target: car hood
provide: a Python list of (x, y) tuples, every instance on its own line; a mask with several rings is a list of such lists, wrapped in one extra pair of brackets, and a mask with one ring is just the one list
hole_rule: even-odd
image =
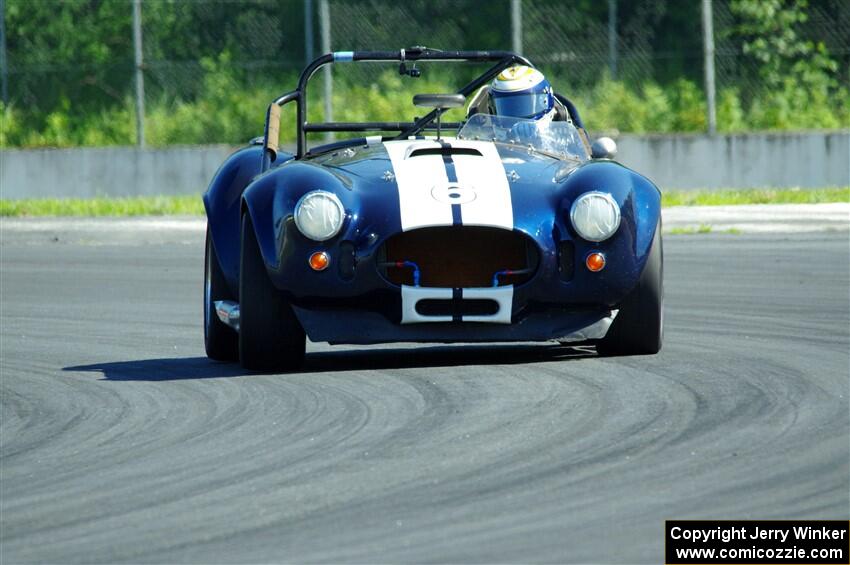
[(565, 173), (579, 165), (579, 161), (561, 160), (539, 152), (513, 145), (484, 141), (460, 140), (453, 138), (444, 138), (440, 140), (430, 139), (398, 140), (341, 149), (309, 158), (309, 162), (324, 167), (334, 174), (344, 176), (349, 184), (397, 182), (399, 176), (411, 171), (429, 177), (427, 181), (443, 176), (445, 165), (454, 163), (456, 167), (488, 169), (492, 168), (503, 169), (507, 179), (513, 186), (532, 185), (538, 186), (542, 181), (551, 184), (557, 176), (559, 182)]
[[(402, 230), (448, 225), (464, 225), (487, 226), (514, 230), (517, 226), (517, 217), (536, 209), (551, 210), (557, 197), (559, 185), (557, 179), (565, 167), (575, 168), (579, 163), (563, 161), (522, 147), (485, 141), (445, 138), (397, 140), (354, 148), (346, 148), (316, 160), (316, 164), (348, 180), (353, 190), (362, 196), (391, 193), (396, 194)], [(538, 218), (548, 215), (533, 214)]]

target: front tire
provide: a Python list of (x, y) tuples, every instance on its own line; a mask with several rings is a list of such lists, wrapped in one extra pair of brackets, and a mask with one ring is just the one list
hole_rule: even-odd
[(242, 223), (239, 289), (240, 319), (239, 343), (239, 357), (242, 365), (247, 369), (264, 371), (297, 369), (304, 360), (306, 337), (290, 305), (269, 278), (259, 247), (250, 216), (245, 214)]
[(238, 336), (235, 330), (223, 323), (216, 314), (215, 301), (224, 300), (233, 300), (231, 292), (227, 286), (217, 255), (213, 246), (212, 238), (208, 226), (206, 238), (204, 294), (204, 327), (205, 349), (208, 357), (218, 361), (233, 362), (238, 360)]
[(637, 286), (620, 305), (619, 312), (607, 334), (597, 345), (597, 350), (600, 355), (607, 356), (632, 355), (649, 355), (658, 353), (662, 347), (663, 335), (663, 249), (660, 223), (658, 224), (649, 255)]

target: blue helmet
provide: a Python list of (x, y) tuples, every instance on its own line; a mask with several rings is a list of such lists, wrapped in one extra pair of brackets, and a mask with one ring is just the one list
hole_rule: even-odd
[(490, 89), (491, 98), (496, 115), (530, 119), (540, 119), (554, 107), (555, 102), (552, 88), (549, 82), (541, 72), (531, 67), (517, 65), (506, 69), (493, 80)]

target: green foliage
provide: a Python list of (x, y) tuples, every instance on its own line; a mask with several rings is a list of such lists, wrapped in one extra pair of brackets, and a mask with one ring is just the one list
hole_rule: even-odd
[(128, 99), (121, 105), (83, 113), (74, 112), (67, 98), (62, 98), (55, 110), (44, 115), (36, 117), (32, 112), (25, 112), (14, 106), (4, 106), (0, 101), (0, 112), (2, 116), (0, 123), (0, 147), (59, 147), (84, 146), (129, 145), (135, 142), (135, 121), (132, 101)]
[[(440, 77), (426, 76), (413, 80), (403, 78), (395, 72), (383, 72), (372, 84), (349, 84), (345, 88), (334, 91), (334, 104), (335, 112), (342, 113), (334, 118), (346, 121), (360, 121), (411, 120), (415, 114), (424, 113), (428, 109), (416, 108), (412, 105), (413, 94), (429, 92), (436, 93), (454, 91), (456, 87)], [(464, 115), (462, 110), (455, 109), (444, 113), (444, 119), (448, 121), (463, 119)]]
[[(240, 143), (260, 133), (267, 103), (294, 81), (305, 59), (303, 0), (216, 0), (183, 2), (152, 0), (142, 4), (148, 143), (154, 146), (182, 143)], [(618, 3), (619, 81), (606, 76), (608, 3), (591, 0), (575, 0), (564, 4), (523, 2), (523, 33), (525, 49), (565, 94), (576, 101), (590, 129), (629, 132), (701, 132), (705, 127), (700, 50), (700, 2), (645, 0)], [(0, 147), (104, 145), (131, 145), (135, 140), (132, 3), (125, 0), (4, 0), (11, 105), (0, 107)], [(846, 48), (850, 43), (844, 0), (726, 0), (714, 3), (718, 46), (718, 129), (724, 133), (756, 129), (843, 128), (850, 126), (850, 97)], [(421, 0), (401, 4), (382, 0), (333, 0), (333, 48), (396, 48), (402, 45), (425, 44), (444, 48), (501, 49), (510, 44), (510, 3), (473, 0)], [(408, 119), (421, 113), (409, 101), (416, 91), (446, 91), (458, 83), (449, 75), (425, 73), (418, 81), (401, 80), (393, 71), (355, 79), (335, 70), (334, 111), (336, 120)], [(320, 76), (316, 78), (310, 101), (310, 120), (322, 119)], [(292, 107), (285, 109), (281, 133), (284, 143), (295, 139)]]
[(706, 127), (706, 105), (704, 94), (696, 84), (684, 79), (678, 79), (672, 86), (672, 110), (674, 117), (672, 131), (704, 131)]
[[(589, 93), (584, 95), (579, 94), (573, 96), (578, 107), (586, 126), (596, 130), (616, 130), (639, 133), (647, 131), (647, 105), (643, 104), (643, 97), (640, 93), (630, 89), (625, 83), (611, 80), (605, 76)], [(658, 99), (654, 105), (665, 113), (669, 105), (669, 101)]]
[(830, 59), (824, 44), (801, 39), (796, 28), (807, 20), (808, 0), (732, 0), (730, 6), (732, 13), (739, 17), (739, 22), (732, 34), (744, 39), (743, 52), (759, 62), (759, 71), (769, 88), (777, 87), (789, 79), (807, 86), (824, 87), (834, 83), (830, 75), (837, 70), (837, 64)]
[(807, 20), (808, 0), (732, 0), (730, 6), (732, 13), (736, 15), (739, 22), (730, 35), (742, 41), (742, 52), (753, 60), (760, 76), (762, 89), (751, 93), (751, 99), (743, 101), (742, 108), (746, 108), (752, 128), (763, 129), (827, 128), (847, 127), (850, 122), (850, 99), (847, 88), (839, 85), (837, 79), (838, 65), (831, 57), (824, 43), (802, 38), (798, 27)]
[[(592, 131), (617, 130), (621, 132), (638, 133), (694, 132), (704, 131), (706, 124), (704, 94), (696, 84), (681, 78), (666, 88), (652, 82), (647, 82), (635, 88), (624, 83), (605, 78), (587, 94), (580, 93), (573, 97), (578, 104), (584, 121)], [(729, 109), (722, 109), (732, 114), (737, 103), (737, 93), (730, 91), (724, 96)], [(734, 129), (744, 129), (747, 125), (743, 120), (743, 116), (737, 115)], [(730, 132), (733, 128), (724, 128)]]
[(718, 93), (717, 110), (717, 120), (720, 132), (737, 132), (746, 130), (748, 126), (747, 117), (742, 106), (740, 93), (737, 88), (727, 88), (722, 90)]
[(241, 87), (239, 79), (231, 69), (229, 53), (224, 52), (216, 58), (204, 58), (201, 63), (205, 72), (202, 84), (202, 91), (206, 95), (193, 101), (161, 99), (146, 112), (146, 138), (151, 145), (160, 146), (175, 144), (192, 144), (203, 143), (207, 140), (219, 140), (225, 143), (242, 143), (262, 133), (264, 121), (264, 110), (276, 94), (271, 88), (259, 88), (248, 91)]
[[(52, 2), (25, 0), (5, 0), (6, 39), (12, 92), (27, 93), (18, 100), (21, 106), (41, 108), (41, 112), (16, 110), (24, 114), (27, 130), (36, 130), (36, 138), (42, 136), (63, 144), (83, 143), (73, 133), (80, 116), (97, 123), (101, 110), (123, 105), (132, 83), (132, 34), (129, 2), (78, 0), (71, 2)], [(29, 138), (29, 131), (19, 134)], [(32, 72), (19, 72), (29, 68)], [(25, 143), (39, 143), (35, 140)]]
[[(262, 134), (265, 108), (281, 90), (267, 85), (244, 89), (230, 69), (226, 55), (204, 60), (203, 96), (193, 100), (175, 100), (163, 97), (147, 104), (145, 125), (148, 144), (152, 146), (217, 142), (237, 145)], [(633, 133), (701, 132), (706, 126), (704, 93), (696, 84), (683, 78), (666, 87), (650, 81), (637, 86), (604, 78), (591, 89), (570, 94), (590, 131), (614, 130)], [(787, 129), (840, 128), (850, 124), (850, 97), (844, 88), (833, 91), (806, 91), (790, 80), (774, 90), (753, 98), (734, 88), (723, 89), (718, 96), (718, 129), (722, 132)], [(30, 114), (14, 106), (0, 107), (0, 147), (18, 147), (132, 145), (135, 140), (135, 110), (130, 98), (115, 107), (77, 114), (65, 98), (56, 109), (42, 117), (40, 128)], [(424, 76), (414, 82), (387, 71), (372, 82), (336, 81), (333, 96), (334, 119), (340, 121), (409, 120), (423, 112), (411, 103), (414, 93), (451, 91), (454, 84), (444, 76)], [(292, 143), (295, 139), (294, 103), (284, 108), (281, 123), (281, 143)], [(320, 84), (316, 81), (311, 92), (309, 119), (314, 122), (324, 119)], [(445, 121), (458, 121), (464, 116), (461, 109), (446, 113)], [(295, 76), (284, 81), (294, 85)]]
[(5, 105), (0, 100), (0, 147), (18, 146), (25, 145), (20, 140), (15, 137), (22, 131), (21, 118), (20, 114), (13, 108)]

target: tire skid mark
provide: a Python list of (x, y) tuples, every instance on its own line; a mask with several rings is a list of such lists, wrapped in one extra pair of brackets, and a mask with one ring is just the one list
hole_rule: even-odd
[[(830, 517), (847, 514), (848, 469), (847, 318), (841, 311), (847, 287), (837, 265), (823, 260), (825, 286), (800, 287), (796, 263), (771, 259), (785, 252), (772, 238), (674, 239), (668, 247), (668, 333), (664, 351), (658, 357), (613, 359), (579, 358), (540, 347), (407, 347), (375, 352), (375, 367), (364, 352), (328, 354), (313, 348), (305, 374), (251, 375), (182, 358), (199, 355), (197, 277), (185, 266), (197, 249), (135, 248), (130, 262), (117, 247), (99, 257), (75, 247), (4, 248), (4, 317), (1, 391), (4, 429), (0, 446), (4, 509), (0, 522), (4, 556), (11, 561), (164, 562), (373, 561), (658, 561), (657, 528), (663, 517)], [(61, 305), (47, 283), (21, 284), (44, 263), (79, 261), (87, 267), (68, 271)], [(826, 237), (790, 245), (807, 253), (835, 255), (847, 241)], [(170, 320), (152, 329), (144, 310), (168, 307)], [(177, 253), (165, 262), (174, 275), (158, 287), (160, 254)], [(711, 261), (720, 256), (730, 258), (720, 286)], [(5, 269), (9, 257), (26, 256), (30, 268)], [(750, 249), (764, 259), (758, 265), (731, 250)], [(141, 286), (138, 303), (126, 303), (126, 295)], [(93, 289), (103, 303), (91, 306)]]

